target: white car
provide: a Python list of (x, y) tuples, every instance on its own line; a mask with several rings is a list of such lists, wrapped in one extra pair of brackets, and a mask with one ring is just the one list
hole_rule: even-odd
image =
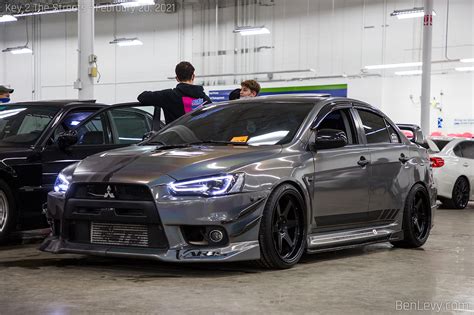
[(428, 147), (435, 181), (438, 191), (438, 198), (446, 208), (460, 209), (464, 209), (470, 200), (474, 200), (474, 139), (458, 138), (443, 138), (429, 138), (425, 140)]

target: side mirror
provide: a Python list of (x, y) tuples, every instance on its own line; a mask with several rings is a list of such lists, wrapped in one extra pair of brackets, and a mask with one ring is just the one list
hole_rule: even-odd
[(78, 142), (78, 139), (77, 132), (73, 131), (68, 131), (70, 132), (65, 132), (60, 134), (57, 139), (57, 143), (59, 148), (62, 150), (64, 150)]
[(344, 131), (340, 130), (332, 129), (321, 129), (316, 132), (316, 137), (315, 141), (312, 145), (312, 149), (316, 150), (329, 149), (337, 148), (346, 146), (348, 143), (347, 137)]
[(142, 138), (142, 142), (143, 141), (147, 140), (153, 137), (157, 132), (155, 131), (151, 131), (146, 133), (145, 133)]

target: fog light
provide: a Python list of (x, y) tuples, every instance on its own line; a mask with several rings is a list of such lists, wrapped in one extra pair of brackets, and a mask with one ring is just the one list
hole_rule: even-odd
[(212, 242), (217, 243), (222, 241), (224, 236), (222, 232), (219, 230), (211, 230), (208, 235), (209, 235), (209, 238)]

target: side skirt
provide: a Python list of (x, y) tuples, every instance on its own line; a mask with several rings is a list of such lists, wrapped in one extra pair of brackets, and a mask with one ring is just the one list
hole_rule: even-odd
[(324, 233), (316, 233), (308, 235), (307, 240), (307, 252), (312, 253), (335, 250), (376, 243), (389, 241), (400, 229), (399, 224), (395, 223), (391, 223), (391, 224), (366, 228), (353, 229), (341, 231)]

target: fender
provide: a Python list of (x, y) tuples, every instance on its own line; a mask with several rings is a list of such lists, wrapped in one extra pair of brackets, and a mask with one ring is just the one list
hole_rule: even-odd
[(2, 161), (0, 161), (0, 178), (5, 179), (7, 182), (12, 183), (12, 181), (16, 184), (18, 176), (14, 169), (10, 166), (9, 166)]

